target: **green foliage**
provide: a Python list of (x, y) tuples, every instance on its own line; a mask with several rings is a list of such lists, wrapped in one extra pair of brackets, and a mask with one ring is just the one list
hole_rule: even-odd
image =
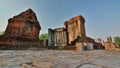
[(0, 35), (3, 35), (4, 33), (4, 31), (2, 31), (1, 30)]
[(114, 37), (114, 43), (118, 46), (120, 47), (120, 37), (119, 36), (115, 36), (117, 37)]
[(48, 34), (46, 33), (42, 34), (39, 36), (40, 41), (41, 40), (45, 40), (48, 39)]

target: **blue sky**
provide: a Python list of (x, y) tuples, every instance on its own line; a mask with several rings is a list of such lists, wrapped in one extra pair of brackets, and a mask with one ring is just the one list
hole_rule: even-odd
[(40, 33), (46, 33), (49, 27), (50, 28), (55, 28), (64, 27), (63, 22), (75, 16), (81, 15), (85, 17), (86, 23), (85, 21), (86, 31), (87, 36), (91, 37), (95, 39), (100, 38), (104, 39), (109, 36), (113, 36), (112, 37), (116, 36), (120, 36), (120, 4), (120, 0), (0, 0), (0, 31), (4, 31), (7, 25), (7, 20), (15, 15), (16, 15), (24, 11), (29, 8), (33, 9), (36, 13), (42, 29), (41, 29)]

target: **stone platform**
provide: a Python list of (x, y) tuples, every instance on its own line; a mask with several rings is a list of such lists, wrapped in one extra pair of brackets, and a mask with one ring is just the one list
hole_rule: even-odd
[(57, 50), (20, 50), (22, 51), (18, 50), (19, 51), (11, 50), (3, 50), (5, 51), (0, 51), (0, 68), (120, 68), (120, 51), (111, 51), (99, 50), (89, 51), (79, 52), (73, 51)]

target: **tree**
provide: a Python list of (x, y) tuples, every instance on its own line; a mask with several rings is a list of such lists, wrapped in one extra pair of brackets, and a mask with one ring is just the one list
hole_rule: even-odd
[(117, 37), (114, 37), (114, 42), (119, 48), (120, 46), (120, 37), (119, 36), (115, 36)]
[(2, 31), (1, 30), (0, 35), (3, 35), (4, 33), (4, 31)]
[(48, 34), (46, 33), (42, 34), (39, 36), (40, 41), (41, 40), (45, 40), (48, 39)]
[(48, 45), (48, 41), (47, 43), (48, 38), (48, 34), (46, 33), (42, 34), (39, 36), (40, 41), (41, 40), (43, 40), (43, 44), (46, 45)]

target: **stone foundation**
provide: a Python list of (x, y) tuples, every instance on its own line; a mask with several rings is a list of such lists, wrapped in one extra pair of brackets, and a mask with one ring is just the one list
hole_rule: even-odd
[(21, 37), (15, 37), (14, 35), (14, 37), (0, 36), (0, 49), (18, 49), (16, 50), (23, 49), (28, 49), (34, 47), (41, 47), (42, 46), (42, 42), (40, 40), (32, 39), (25, 38)]

